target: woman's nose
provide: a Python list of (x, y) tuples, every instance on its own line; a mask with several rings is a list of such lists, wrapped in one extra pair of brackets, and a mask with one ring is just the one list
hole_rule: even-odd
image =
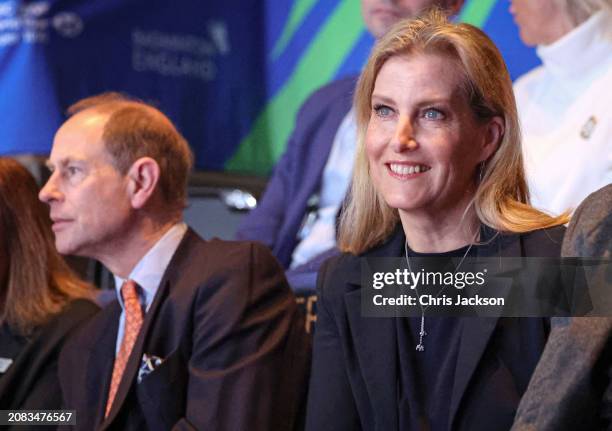
[(400, 116), (399, 120), (397, 124), (392, 144), (393, 150), (397, 152), (410, 151), (416, 150), (418, 148), (418, 144), (414, 136), (414, 130), (410, 118), (406, 116)]

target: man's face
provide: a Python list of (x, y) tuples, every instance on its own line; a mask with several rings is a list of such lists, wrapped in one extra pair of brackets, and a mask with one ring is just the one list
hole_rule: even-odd
[(97, 258), (111, 251), (125, 237), (133, 213), (129, 198), (127, 177), (116, 170), (102, 140), (103, 128), (108, 118), (90, 110), (86, 110), (75, 115), (63, 124), (56, 134), (48, 164), (53, 174), (40, 192), (39, 199), (49, 205), (56, 246), (61, 254), (73, 254)]
[(402, 19), (409, 18), (415, 18), (426, 9), (435, 5), (446, 7), (452, 7), (451, 11), (456, 12), (456, 6), (463, 1), (448, 0), (362, 0), (362, 13), (366, 27), (371, 34), (377, 39), (381, 38), (393, 25)]

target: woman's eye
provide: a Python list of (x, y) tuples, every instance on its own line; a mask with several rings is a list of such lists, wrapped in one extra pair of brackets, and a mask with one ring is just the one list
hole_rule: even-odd
[(424, 111), (423, 116), (425, 119), (430, 120), (439, 120), (444, 118), (444, 114), (439, 110), (434, 108), (429, 108)]
[(385, 105), (377, 105), (373, 108), (375, 112), (379, 117), (386, 117), (391, 116), (393, 112), (391, 108)]

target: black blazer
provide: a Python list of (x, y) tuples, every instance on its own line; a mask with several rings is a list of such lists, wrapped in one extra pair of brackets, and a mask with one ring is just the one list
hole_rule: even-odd
[[(59, 353), (68, 336), (86, 320), (96, 313), (99, 309), (94, 303), (83, 299), (79, 299), (71, 302), (45, 325), (37, 329), (4, 374), (0, 374), (0, 409), (20, 410), (29, 409), (59, 409), (61, 405), (60, 389), (57, 374), (57, 366)], [(15, 429), (24, 430), (29, 428), (24, 426), (16, 426)], [(33, 429), (44, 429), (39, 426), (34, 426)]]
[[(360, 257), (344, 254), (327, 262), (320, 272), (318, 284), (318, 318), (315, 336), (306, 428), (313, 431), (372, 430), (389, 431), (398, 430), (398, 406), (395, 318), (363, 318), (361, 312)], [(449, 430), (506, 430), (510, 428), (517, 406), (540, 356), (548, 334), (548, 319), (528, 318), (464, 318), (456, 369), (449, 412)], [(491, 229), (483, 228), (481, 238), (492, 239), (487, 245), (478, 248), (478, 257), (500, 256), (515, 257), (522, 256), (559, 257), (564, 227), (557, 227), (519, 235), (495, 235)], [(383, 245), (364, 253), (366, 257), (397, 257), (402, 252), (405, 239), (402, 229), (397, 229), (394, 235)]]
[[(302, 316), (298, 314), (294, 297), (287, 285), (280, 266), (263, 245), (213, 240), (207, 243), (189, 229), (166, 270), (129, 359), (111, 411), (105, 420), (104, 412), (114, 361), (120, 306), (115, 300), (86, 326), (62, 352), (59, 370), (65, 408), (77, 410), (77, 430), (117, 429), (124, 430), (247, 430), (291, 430), (295, 425), (305, 398), (311, 342), (307, 337)], [(144, 354), (161, 358), (161, 364), (137, 382)]]

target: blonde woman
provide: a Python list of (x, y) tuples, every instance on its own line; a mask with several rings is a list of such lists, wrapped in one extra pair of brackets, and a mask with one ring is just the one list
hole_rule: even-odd
[(521, 38), (526, 45), (537, 46), (537, 55), (543, 63), (519, 78), (514, 87), (523, 135), (523, 151), (528, 184), (533, 205), (552, 214), (575, 209), (590, 193), (612, 182), (612, 151), (609, 146), (612, 139), (612, 0), (511, 0), (511, 11), (519, 28)]
[(61, 347), (70, 333), (99, 309), (88, 299), (92, 297), (91, 287), (79, 279), (69, 268), (55, 249), (48, 209), (37, 199), (38, 189), (34, 179), (27, 170), (16, 161), (8, 158), (0, 158), (0, 409), (22, 410), (27, 409), (59, 409), (61, 405), (60, 389), (57, 374), (57, 361)]
[[(404, 257), (407, 263), (421, 257), (458, 257), (461, 263), (469, 257), (559, 256), (566, 216), (549, 217), (530, 206), (521, 157), (520, 134), (510, 78), (498, 50), (483, 32), (470, 25), (449, 23), (440, 12), (435, 12), (422, 19), (402, 22), (377, 43), (360, 78), (355, 97), (359, 142), (351, 193), (341, 219), (339, 244), (344, 254), (328, 262), (318, 275), (319, 307), (307, 417), (307, 430), (509, 430), (520, 398), (543, 349), (548, 333), (548, 319), (467, 318), (449, 317), (367, 318), (361, 312), (360, 257)], [(540, 274), (532, 274), (533, 282), (537, 284)]]

